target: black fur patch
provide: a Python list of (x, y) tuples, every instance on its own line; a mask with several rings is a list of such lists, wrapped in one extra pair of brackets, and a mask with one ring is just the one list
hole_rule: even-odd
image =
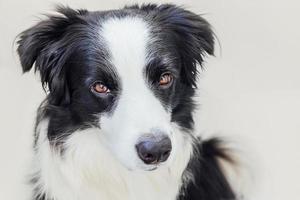
[(235, 195), (225, 176), (217, 159), (223, 159), (229, 162), (233, 163), (232, 159), (225, 153), (226, 149), (222, 149), (222, 141), (215, 138), (210, 140), (202, 142), (199, 140), (197, 145), (194, 148), (194, 156), (190, 161), (186, 170), (187, 172), (192, 174), (193, 178), (187, 185), (182, 188), (178, 197), (178, 200), (232, 200), (236, 199)]

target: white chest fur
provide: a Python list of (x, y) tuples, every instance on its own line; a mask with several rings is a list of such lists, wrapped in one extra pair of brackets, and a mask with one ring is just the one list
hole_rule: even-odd
[(64, 145), (65, 152), (61, 155), (54, 149), (50, 145), (46, 135), (48, 121), (41, 122), (38, 129), (39, 135), (39, 139), (36, 147), (37, 149), (36, 158), (34, 164), (34, 172), (39, 180), (34, 186), (36, 190), (55, 200), (151, 200), (175, 200), (182, 183), (182, 174), (187, 164), (191, 154), (192, 144), (185, 140), (183, 134), (181, 138), (177, 138), (178, 147), (184, 147), (183, 149), (177, 150), (176, 157), (171, 158), (165, 166), (160, 166), (157, 170), (151, 171), (131, 171), (123, 167), (113, 156), (106, 146), (99, 129), (93, 128), (73, 133), (66, 141)]

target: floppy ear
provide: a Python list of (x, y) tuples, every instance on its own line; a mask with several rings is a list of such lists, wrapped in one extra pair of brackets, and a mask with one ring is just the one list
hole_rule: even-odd
[(23, 71), (24, 72), (28, 72), (35, 64), (35, 70), (40, 72), (41, 80), (44, 90), (48, 86), (50, 92), (48, 98), (50, 104), (57, 105), (66, 104), (69, 100), (67, 84), (65, 74), (64, 63), (65, 65), (66, 60), (71, 53), (70, 51), (67, 51), (65, 47), (68, 43), (62, 39), (65, 37), (66, 31), (71, 25), (80, 21), (79, 16), (84, 14), (88, 11), (82, 10), (77, 11), (64, 7), (58, 7), (57, 10), (60, 15), (50, 16), (47, 19), (42, 21), (21, 33), (17, 43), (18, 45), (17, 51), (19, 55)]
[(156, 7), (157, 13), (156, 19), (157, 18), (165, 29), (170, 31), (175, 39), (177, 49), (178, 49), (181, 58), (182, 72), (181, 70), (182, 77), (182, 81), (187, 85), (196, 87), (196, 76), (198, 72), (196, 64), (199, 64), (202, 68), (203, 58), (205, 54), (214, 55), (214, 34), (210, 25), (205, 19), (200, 16), (193, 13), (177, 6), (169, 4), (164, 4)]

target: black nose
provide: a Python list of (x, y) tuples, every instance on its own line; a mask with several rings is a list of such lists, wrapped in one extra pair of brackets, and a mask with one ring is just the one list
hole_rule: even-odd
[(170, 154), (172, 148), (171, 141), (168, 136), (147, 136), (149, 137), (145, 137), (142, 139), (140, 141), (136, 146), (137, 152), (140, 158), (144, 163), (149, 164), (155, 164), (166, 161), (168, 158)]

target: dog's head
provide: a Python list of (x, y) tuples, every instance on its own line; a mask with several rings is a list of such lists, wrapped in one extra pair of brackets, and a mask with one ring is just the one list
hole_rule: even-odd
[(48, 18), (22, 33), (18, 42), (18, 51), (24, 72), (29, 71), (35, 64), (35, 70), (40, 72), (42, 84), (50, 90), (44, 107), (45, 117), (49, 118), (48, 133), (48, 139), (53, 146), (62, 144), (71, 137), (74, 132), (97, 127), (98, 133), (114, 156), (129, 169), (141, 169), (150, 170), (167, 160), (173, 149), (180, 151), (180, 147), (176, 147), (176, 140), (186, 137), (176, 134), (184, 134), (174, 130), (174, 126), (187, 131), (193, 128), (192, 112), (194, 107), (192, 99), (196, 85), (197, 65), (201, 65), (205, 54), (213, 54), (214, 46), (214, 37), (210, 26), (207, 21), (198, 15), (173, 5), (152, 5), (125, 7), (124, 9), (102, 12), (91, 12), (84, 10), (73, 10), (69, 8), (58, 8), (59, 14)]

